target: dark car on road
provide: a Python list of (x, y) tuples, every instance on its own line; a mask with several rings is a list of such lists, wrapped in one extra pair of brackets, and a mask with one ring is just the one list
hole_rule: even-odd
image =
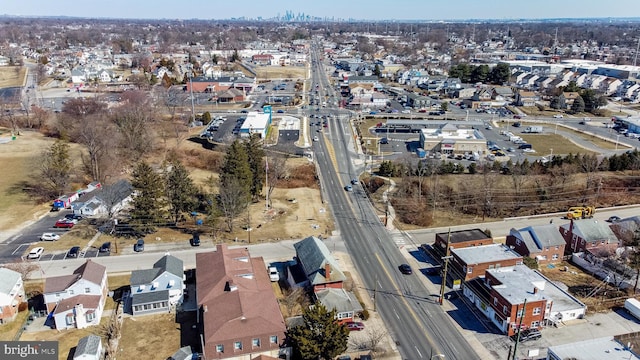
[(79, 254), (80, 250), (80, 247), (78, 246), (74, 246), (68, 251), (67, 256), (68, 257), (77, 258)]
[(111, 248), (111, 242), (104, 242), (99, 249), (99, 252), (110, 252)]
[(190, 240), (190, 245), (193, 246), (200, 246), (200, 238), (199, 234), (193, 234), (191, 239)]
[(144, 239), (141, 238), (140, 237), (134, 245), (133, 250), (136, 252), (140, 252), (144, 251)]
[(408, 274), (412, 274), (412, 270), (410, 266), (411, 265), (405, 264), (401, 264), (399, 267), (399, 271), (403, 274), (410, 275)]

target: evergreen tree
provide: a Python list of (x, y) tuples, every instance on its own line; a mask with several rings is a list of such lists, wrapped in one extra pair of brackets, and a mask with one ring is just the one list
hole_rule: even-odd
[(511, 75), (511, 72), (508, 64), (504, 63), (500, 63), (494, 67), (490, 72), (488, 76), (489, 81), (494, 84), (501, 85), (508, 82)]
[(336, 321), (336, 310), (328, 311), (321, 303), (316, 303), (315, 305), (304, 310), (302, 316), (303, 324), (292, 328), (287, 331), (287, 337), (290, 341), (292, 346), (295, 358), (312, 360), (321, 359), (328, 360), (333, 359), (338, 355), (346, 350), (349, 332), (345, 325), (341, 324)]
[(394, 166), (392, 162), (388, 160), (384, 160), (380, 165), (378, 171), (378, 175), (381, 176), (386, 177), (393, 176), (394, 172)]
[(255, 202), (261, 193), (264, 185), (266, 175), (265, 172), (265, 162), (264, 158), (265, 154), (262, 146), (262, 142), (258, 134), (252, 134), (248, 141), (245, 144), (250, 169), (252, 174), (250, 190), (251, 196)]
[(376, 64), (373, 71), (373, 75), (377, 76), (378, 77), (382, 76), (381, 75), (381, 72), (379, 64)]
[(171, 163), (171, 169), (166, 176), (166, 192), (169, 205), (169, 211), (175, 223), (178, 222), (184, 212), (190, 212), (194, 210), (196, 206), (196, 194), (197, 190), (186, 169), (179, 161), (176, 160)]
[(472, 69), (470, 77), (470, 81), (471, 83), (475, 83), (479, 82), (484, 83), (486, 82), (490, 72), (489, 66), (485, 64), (477, 66), (476, 66)]
[(585, 109), (585, 103), (582, 97), (580, 96), (578, 96), (574, 101), (571, 107), (571, 111), (574, 113), (579, 113), (584, 111)]
[(165, 192), (163, 179), (160, 174), (154, 171), (146, 162), (142, 161), (134, 169), (131, 183), (136, 195), (133, 197), (131, 215), (132, 221), (141, 231), (153, 231), (156, 225), (164, 223)]
[(246, 148), (239, 140), (235, 140), (228, 149), (220, 172), (220, 181), (219, 206), (225, 217), (230, 232), (233, 228), (233, 220), (243, 211), (247, 208), (248, 203), (251, 199), (252, 173)]
[(50, 148), (44, 151), (40, 160), (40, 173), (44, 183), (45, 183), (51, 192), (56, 196), (62, 195), (66, 189), (69, 183), (71, 171), (71, 162), (69, 154), (69, 145), (64, 141), (58, 140), (50, 146)]

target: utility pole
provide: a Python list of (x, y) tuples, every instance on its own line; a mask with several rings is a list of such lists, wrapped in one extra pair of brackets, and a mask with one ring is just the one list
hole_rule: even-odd
[(451, 259), (450, 252), (450, 244), (451, 230), (449, 229), (447, 237), (446, 250), (446, 255), (441, 259), (443, 259), (445, 263), (444, 265), (444, 269), (442, 277), (440, 293), (439, 302), (441, 306), (443, 303), (446, 286), (448, 267), (449, 260)]
[(518, 345), (520, 339), (520, 335), (523, 321), (524, 318), (526, 313), (526, 307), (527, 299), (525, 298), (524, 300), (521, 317), (520, 318), (516, 339), (514, 347), (513, 355), (512, 360), (516, 360), (516, 357)]

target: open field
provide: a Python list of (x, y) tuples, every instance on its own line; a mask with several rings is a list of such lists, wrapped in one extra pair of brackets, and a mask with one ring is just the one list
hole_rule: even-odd
[(305, 79), (307, 75), (307, 66), (296, 67), (298, 66), (256, 66), (255, 70), (259, 79)]
[(123, 323), (121, 336), (118, 347), (118, 358), (124, 359), (155, 360), (168, 358), (181, 347), (181, 324), (176, 323), (176, 314), (154, 314), (134, 318), (130, 317), (126, 317)]
[(40, 215), (49, 211), (50, 206), (36, 204), (23, 190), (29, 180), (39, 171), (35, 158), (41, 151), (53, 143), (53, 139), (48, 139), (38, 133), (32, 132), (22, 132), (15, 141), (0, 144), (0, 169), (11, 169), (11, 171), (4, 171), (0, 179), (0, 196), (2, 200), (0, 204), (0, 230), (6, 230), (26, 221), (35, 219)]
[(553, 154), (564, 155), (571, 153), (575, 155), (576, 153), (585, 154), (595, 154), (597, 153), (583, 148), (568, 140), (563, 136), (555, 134), (519, 134), (524, 141), (531, 144), (536, 151), (536, 155), (545, 156), (553, 152)]
[[(0, 67), (0, 88), (9, 87), (17, 87), (23, 85), (24, 79), (26, 72), (26, 67), (5, 66), (7, 67)], [(18, 69), (18, 71), (15, 70)]]

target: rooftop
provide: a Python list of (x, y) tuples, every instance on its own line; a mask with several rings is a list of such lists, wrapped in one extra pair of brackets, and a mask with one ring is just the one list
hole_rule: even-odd
[(438, 236), (446, 240), (448, 236), (450, 244), (452, 244), (470, 241), (487, 239), (491, 239), (491, 237), (479, 229), (470, 229), (468, 230), (464, 230), (441, 233), (435, 234)]
[[(524, 265), (518, 265), (514, 266), (487, 270), (487, 273), (497, 279), (501, 284), (493, 286), (493, 289), (512, 304), (522, 304), (526, 298), (529, 301), (536, 301), (545, 299), (553, 301), (550, 317), (555, 313), (562, 312), (578, 308), (583, 308), (585, 305), (545, 277), (540, 273), (531, 269)], [(538, 291), (533, 291), (535, 287)]]
[(460, 249), (451, 248), (451, 253), (458, 257), (466, 264), (475, 264), (499, 261), (514, 259), (522, 259), (522, 256), (503, 244), (493, 244), (489, 245), (462, 248)]
[(627, 359), (629, 360), (640, 359), (637, 355), (618, 342), (612, 337), (605, 337), (601, 338), (593, 339), (549, 347), (547, 352), (555, 354), (555, 358), (564, 359), (597, 360), (610, 360)]

